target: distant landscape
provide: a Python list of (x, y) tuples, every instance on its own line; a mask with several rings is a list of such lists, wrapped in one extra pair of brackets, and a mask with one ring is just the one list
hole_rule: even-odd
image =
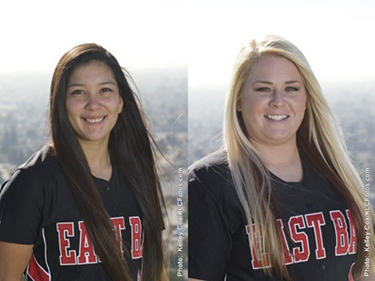
[[(8, 178), (11, 171), (26, 160), (37, 150), (44, 145), (50, 142), (48, 118), (49, 90), (51, 74), (24, 74), (9, 74), (0, 76), (0, 181)], [(159, 147), (166, 157), (170, 161), (177, 167), (184, 167), (187, 160), (187, 70), (183, 68), (177, 69), (137, 69), (132, 72), (137, 88), (138, 95), (148, 118), (148, 124), (152, 133), (157, 141)]]
[[(179, 183), (180, 171), (185, 179), (187, 175), (187, 105), (188, 101), (187, 92), (187, 67), (167, 68), (129, 69), (138, 89), (136, 91), (142, 103), (149, 121), (149, 127), (164, 157), (159, 154), (160, 172), (171, 228), (171, 235), (166, 237), (171, 260), (171, 281), (176, 279), (178, 257), (183, 256), (185, 261), (183, 274), (187, 279), (187, 203), (186, 199), (187, 189), (187, 181), (183, 181), (182, 198), (177, 194)], [(40, 73), (12, 73), (0, 75), (0, 183), (9, 178), (13, 171), (44, 145), (50, 142), (48, 118), (49, 88), (52, 74)], [(180, 241), (176, 231), (178, 223), (183, 223), (184, 241), (184, 247), (182, 252), (178, 252), (177, 248)], [(177, 208), (177, 197), (185, 202), (183, 210), (183, 216), (179, 215)], [(183, 222), (178, 220), (183, 218)]]
[[(364, 179), (366, 168), (370, 171), (370, 178), (373, 184), (373, 179), (375, 172), (375, 128), (373, 120), (375, 119), (375, 81), (364, 81), (366, 82), (346, 83), (348, 82), (322, 83), (323, 92), (335, 115), (342, 127), (345, 136), (348, 149), (363, 180)], [(189, 165), (208, 154), (220, 148), (222, 144), (222, 122), (224, 107), (224, 103), (227, 90), (227, 86), (223, 85), (218, 85), (214, 86), (209, 86), (189, 87), (188, 123), (189, 137), (188, 139), (189, 149), (188, 153)], [(372, 195), (371, 199), (374, 207), (375, 205), (375, 187), (372, 186)]]
[[(227, 87), (222, 85), (189, 87), (189, 97), (188, 92), (187, 67), (172, 69), (136, 69), (130, 70), (137, 86), (139, 95), (149, 120), (150, 129), (165, 157), (160, 157), (162, 182), (169, 212), (169, 218), (172, 224), (173, 236), (169, 238), (169, 244), (172, 262), (173, 266), (177, 257), (175, 247), (177, 238), (175, 229), (178, 222), (176, 201), (178, 182), (178, 169), (182, 168), (183, 176), (186, 180), (187, 166), (208, 154), (218, 149), (221, 145), (221, 132), (224, 103)], [(15, 168), (26, 160), (30, 155), (49, 142), (48, 121), (48, 103), (51, 74), (39, 73), (0, 74), (0, 182), (8, 179)], [(373, 123), (375, 116), (375, 82), (343, 83), (336, 83), (323, 83), (322, 87), (326, 97), (342, 127), (345, 135), (348, 148), (359, 172), (364, 180), (366, 168), (369, 172), (372, 185), (375, 171), (375, 127)], [(187, 200), (184, 211), (184, 218), (185, 244), (184, 253), (186, 260), (185, 276), (187, 268)], [(371, 186), (372, 202), (375, 207), (375, 187)], [(187, 190), (186, 181), (184, 181), (183, 194), (185, 201)]]

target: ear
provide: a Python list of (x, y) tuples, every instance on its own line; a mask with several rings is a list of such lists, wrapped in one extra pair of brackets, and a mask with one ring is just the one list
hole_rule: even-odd
[(236, 108), (237, 111), (241, 112), (242, 108), (241, 110), (241, 105), (239, 101)]
[(119, 115), (122, 111), (124, 103), (122, 97), (120, 96), (119, 104), (118, 109), (118, 113)]

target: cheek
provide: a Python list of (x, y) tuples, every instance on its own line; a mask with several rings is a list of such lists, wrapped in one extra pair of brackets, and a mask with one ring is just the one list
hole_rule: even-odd
[(248, 94), (244, 96), (243, 97), (240, 102), (243, 115), (248, 117), (250, 116), (254, 116), (259, 114), (263, 108), (266, 103), (267, 105), (267, 101), (266, 101), (260, 97), (255, 95)]
[(294, 102), (294, 106), (296, 109), (297, 110), (302, 113), (305, 111), (306, 107), (307, 100), (306, 97), (301, 97), (301, 98), (297, 100)]
[(78, 114), (79, 106), (80, 108), (79, 102), (76, 101), (78, 100), (74, 100), (68, 99), (66, 102), (66, 109), (68, 117), (71, 118)]

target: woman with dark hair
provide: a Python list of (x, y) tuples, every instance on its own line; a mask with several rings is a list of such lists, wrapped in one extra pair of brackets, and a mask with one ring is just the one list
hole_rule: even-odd
[(22, 165), (2, 187), (0, 195), (0, 280), (20, 280), (24, 271), (28, 280), (168, 280), (164, 260), (162, 242), (164, 200), (154, 162), (153, 140), (146, 127), (143, 113), (135, 95), (128, 83), (127, 78), (115, 57), (102, 47), (95, 44), (84, 44), (75, 47), (63, 55), (56, 68), (51, 82), (50, 111), (50, 120), (52, 143), (33, 155), (26, 163)]

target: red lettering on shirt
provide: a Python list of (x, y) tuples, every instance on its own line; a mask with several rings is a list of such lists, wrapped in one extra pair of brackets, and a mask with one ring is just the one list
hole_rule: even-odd
[(307, 214), (305, 217), (307, 224), (308, 227), (313, 227), (316, 245), (316, 251), (315, 249), (316, 259), (321, 259), (326, 258), (326, 251), (324, 247), (324, 245), (321, 227), (325, 225), (325, 221), (324, 216), (322, 212), (318, 212), (320, 213)]
[(295, 260), (293, 261), (296, 263), (302, 262), (306, 262), (309, 258), (310, 254), (309, 242), (308, 237), (306, 233), (301, 231), (298, 231), (298, 229), (302, 229), (306, 228), (305, 223), (303, 218), (303, 214), (298, 216), (294, 216), (289, 219), (288, 223), (292, 240), (296, 243), (300, 243), (300, 247), (297, 247), (293, 248), (293, 255)]
[(282, 237), (284, 252), (284, 262), (287, 266), (288, 265), (293, 263), (293, 258), (290, 252), (286, 237), (284, 230), (284, 226), (282, 221), (281, 219), (277, 219), (278, 226), (280, 231), (280, 233)]
[[(288, 265), (301, 262), (307, 262), (310, 257), (310, 252), (309, 237), (305, 231), (308, 228), (312, 228), (316, 246), (315, 255), (317, 260), (326, 258), (326, 250), (323, 237), (323, 230), (326, 223), (323, 212), (319, 212), (309, 214), (294, 216), (289, 218), (288, 224), (290, 237), (294, 245), (298, 245), (290, 251), (289, 249), (290, 245), (287, 240), (282, 219), (277, 219), (277, 223), (281, 236), (284, 249), (284, 263)], [(349, 228), (344, 213), (339, 210), (334, 210), (329, 212), (335, 231), (336, 242), (335, 249), (336, 256), (356, 253), (357, 239), (353, 219), (349, 210), (346, 210), (346, 215), (349, 222)], [(254, 238), (249, 249), (252, 257), (251, 264), (253, 269), (260, 269), (270, 266), (268, 253), (260, 253), (259, 248), (261, 241), (255, 225), (252, 225)], [(250, 238), (250, 228), (246, 225), (246, 233)], [(348, 228), (350, 232), (350, 242), (349, 235)]]
[[(251, 250), (252, 257), (252, 261), (251, 261), (253, 269), (259, 269), (263, 268), (270, 267), (269, 258), (267, 253), (261, 253), (259, 249), (259, 244), (260, 242), (258, 237), (258, 233), (256, 229), (256, 227), (253, 223), (252, 228), (253, 226), (253, 233), (254, 239), (252, 239), (252, 245), (250, 246)], [(250, 238), (250, 231), (249, 226), (246, 226), (246, 231)]]
[(346, 210), (346, 213), (349, 220), (350, 230), (350, 234), (351, 236), (349, 246), (349, 254), (354, 254), (356, 253), (357, 245), (357, 240), (356, 233), (352, 216), (351, 215), (350, 210)]
[(111, 219), (114, 226), (114, 228), (118, 245), (120, 248), (123, 253), (122, 233), (121, 231), (126, 229), (125, 225), (125, 221), (123, 217), (116, 217), (118, 218), (113, 218)]
[[(79, 221), (78, 224), (78, 231), (75, 232), (74, 223), (70, 222), (57, 223), (58, 240), (60, 255), (60, 265), (90, 264), (102, 262), (96, 254), (83, 221)], [(133, 259), (138, 259), (143, 257), (143, 240), (142, 223), (140, 217), (129, 217), (129, 221), (131, 233), (131, 254)], [(123, 250), (122, 235), (122, 231), (126, 229), (124, 217), (118, 217), (114, 218), (111, 218), (113, 224), (117, 242), (122, 252)], [(77, 250), (70, 244), (74, 238), (78, 239), (79, 244)]]
[(347, 229), (347, 224), (344, 216), (342, 212), (338, 210), (333, 210), (335, 211), (330, 211), (330, 216), (333, 222), (335, 230), (336, 237), (336, 241), (335, 252), (336, 256), (340, 256), (345, 255), (348, 253), (349, 247), (349, 237)]
[(71, 222), (67, 222), (65, 223), (57, 223), (57, 229), (59, 241), (60, 259), (60, 265), (72, 265), (76, 264), (76, 252), (73, 250), (69, 250), (70, 248), (70, 242), (69, 237), (74, 237), (74, 224)]
[(85, 226), (82, 220), (77, 224), (79, 224), (80, 236), (79, 251), (78, 260), (78, 264), (88, 264), (97, 263), (97, 257), (95, 253), (94, 254), (94, 249), (89, 237)]
[(131, 234), (132, 238), (131, 247), (131, 254), (133, 259), (137, 259), (142, 257), (143, 253), (142, 232), (142, 226), (141, 221), (139, 217), (130, 217), (129, 220), (131, 227)]

